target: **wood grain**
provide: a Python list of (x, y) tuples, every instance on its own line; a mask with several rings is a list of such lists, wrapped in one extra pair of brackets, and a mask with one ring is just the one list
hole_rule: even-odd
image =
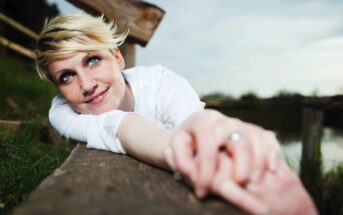
[(126, 155), (120, 155), (104, 151), (88, 149), (82, 144), (78, 144), (69, 157), (60, 168), (56, 169), (53, 174), (43, 181), (40, 185), (28, 198), (23, 204), (14, 210), (13, 214), (17, 215), (22, 214), (28, 215), (33, 214), (144, 214), (148, 215), (173, 214), (229, 214), (233, 215), (244, 214), (241, 210), (237, 208), (217, 197), (210, 197), (204, 200), (198, 200), (193, 194), (190, 188), (181, 182), (175, 181), (170, 173), (151, 166), (136, 160)]

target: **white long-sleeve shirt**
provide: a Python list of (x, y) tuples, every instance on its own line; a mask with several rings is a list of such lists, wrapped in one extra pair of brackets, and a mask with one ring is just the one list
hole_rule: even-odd
[[(177, 129), (186, 118), (196, 111), (203, 110), (204, 106), (191, 86), (184, 78), (161, 66), (153, 66), (149, 67), (135, 67), (123, 71), (124, 78), (129, 82), (132, 90), (135, 102), (134, 112), (167, 128), (173, 130)], [(127, 113), (120, 110), (115, 110), (98, 115), (94, 115), (80, 114), (74, 111), (64, 98), (59, 95), (53, 99), (49, 114), (49, 120), (53, 127), (62, 135), (68, 138), (83, 142), (87, 142), (87, 147), (92, 148), (111, 151), (117, 153), (125, 153), (117, 136), (117, 131), (121, 121)]]

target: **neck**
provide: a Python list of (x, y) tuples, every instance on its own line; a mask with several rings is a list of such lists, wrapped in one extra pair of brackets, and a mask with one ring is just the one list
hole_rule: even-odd
[(135, 101), (132, 90), (130, 85), (126, 80), (126, 85), (124, 97), (123, 102), (121, 105), (122, 106), (118, 109), (128, 112), (133, 112), (134, 110)]

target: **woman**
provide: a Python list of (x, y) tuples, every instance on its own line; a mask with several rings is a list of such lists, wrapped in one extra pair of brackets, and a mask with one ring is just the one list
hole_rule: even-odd
[[(204, 106), (186, 80), (167, 69), (160, 66), (148, 67), (140, 67), (124, 70), (125, 63), (118, 47), (125, 40), (127, 33), (119, 33), (114, 23), (106, 23), (102, 17), (94, 17), (84, 14), (72, 14), (57, 17), (47, 22), (39, 37), (36, 53), (37, 70), (40, 76), (53, 82), (57, 87), (60, 93), (53, 101), (49, 116), (52, 125), (63, 135), (87, 143), (87, 147), (121, 153), (127, 153), (151, 164), (168, 169), (178, 171), (186, 177), (194, 187), (197, 196), (203, 197), (210, 191), (220, 195), (252, 213), (265, 213), (271, 209), (281, 213), (282, 211), (275, 207), (270, 193), (262, 193), (260, 188), (266, 187), (266, 179), (275, 179), (280, 172), (283, 176), (288, 170), (281, 162), (278, 154), (279, 146), (273, 134), (259, 127), (230, 118), (212, 110), (203, 110)], [(313, 204), (299, 182), (293, 179), (297, 197), (302, 198), (302, 204), (313, 211)], [(267, 189), (275, 193), (276, 188), (290, 187), (282, 181)], [(292, 202), (287, 206), (294, 206), (296, 212), (304, 207)], [(249, 187), (249, 192), (244, 187)]]

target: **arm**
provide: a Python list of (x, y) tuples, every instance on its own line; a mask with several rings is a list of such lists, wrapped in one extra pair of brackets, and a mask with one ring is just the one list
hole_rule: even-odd
[(163, 122), (173, 125), (173, 130), (177, 130), (180, 126), (188, 117), (194, 113), (199, 111), (204, 110), (205, 103), (201, 101), (196, 93), (192, 87), (186, 79), (168, 69), (161, 67), (162, 72), (161, 73), (160, 82), (157, 93), (157, 111), (160, 118)]
[(87, 147), (116, 152), (125, 152), (139, 159), (149, 163), (163, 168), (170, 169), (166, 163), (164, 157), (164, 150), (170, 142), (171, 132), (152, 122), (136, 114), (130, 114), (120, 111), (113, 111), (99, 115), (89, 115), (76, 113), (62, 97), (56, 96), (53, 101), (49, 114), (50, 122), (57, 131), (68, 139), (70, 138), (78, 141), (87, 142)]
[(49, 112), (49, 120), (52, 125), (60, 134), (68, 139), (73, 139), (77, 141), (87, 142), (87, 148), (93, 148), (97, 149), (110, 151), (118, 153), (125, 153), (118, 138), (116, 136), (117, 130), (121, 121), (126, 115), (127, 113), (117, 110), (111, 111), (97, 116), (93, 115), (80, 114), (74, 111), (70, 106), (65, 99), (60, 96), (56, 96), (52, 101), (52, 105)]
[[(317, 214), (315, 208), (311, 199), (295, 175), (284, 164), (278, 165), (278, 170), (274, 170), (268, 169), (258, 182), (249, 181), (246, 189), (239, 184), (234, 182), (234, 171), (236, 167), (233, 161), (230, 157), (228, 151), (220, 151), (218, 158), (216, 173), (211, 183), (211, 190), (225, 199), (245, 210), (254, 214), (268, 214), (271, 210), (277, 214), (300, 214), (305, 211), (313, 215)], [(164, 157), (165, 149), (169, 147), (170, 141), (175, 138), (171, 132), (151, 122), (140, 116), (133, 114), (128, 114), (123, 120), (118, 131), (118, 136), (127, 152), (131, 155), (139, 159), (151, 164), (168, 169), (173, 169), (175, 165), (167, 163)], [(205, 116), (211, 113), (204, 112)]]
[(164, 156), (164, 152), (170, 143), (172, 132), (138, 115), (130, 113), (122, 121), (119, 127), (117, 135), (121, 142), (126, 152), (134, 157), (151, 164), (170, 170), (171, 168), (167, 163)]

